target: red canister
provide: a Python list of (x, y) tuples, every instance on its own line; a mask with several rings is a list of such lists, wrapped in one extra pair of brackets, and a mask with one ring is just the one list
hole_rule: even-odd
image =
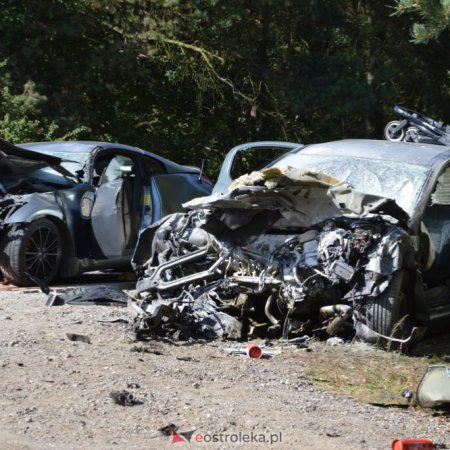
[(246, 352), (248, 357), (253, 358), (260, 359), (262, 356), (262, 349), (255, 344), (254, 344), (248, 343), (250, 344), (247, 344)]
[(432, 441), (428, 439), (421, 439), (409, 438), (407, 439), (397, 439), (392, 442), (392, 450), (435, 450), (435, 447)]

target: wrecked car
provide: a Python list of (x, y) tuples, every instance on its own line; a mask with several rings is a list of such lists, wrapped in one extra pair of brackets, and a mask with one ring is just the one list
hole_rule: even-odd
[(57, 277), (68, 277), (92, 270), (129, 267), (131, 257), (135, 247), (139, 231), (168, 214), (182, 210), (181, 204), (197, 196), (207, 195), (211, 192), (212, 184), (198, 168), (179, 165), (147, 151), (124, 145), (99, 142), (50, 142), (25, 144), (17, 146), (0, 139), (0, 247), (0, 268), (5, 281), (24, 286), (32, 284), (31, 278), (49, 283)]
[(329, 335), (354, 333), (364, 341), (392, 340), (407, 342), (431, 324), (448, 319), (450, 308), (447, 281), (450, 277), (450, 150), (442, 146), (362, 140), (345, 140), (329, 143), (309, 145), (289, 151), (262, 170), (235, 180), (225, 195), (219, 193), (187, 202), (188, 213), (170, 215), (142, 232), (132, 263), (140, 276), (137, 283), (138, 300), (133, 303), (136, 335), (162, 333), (179, 336), (226, 337), (240, 339), (259, 336), (288, 337), (310, 333)]

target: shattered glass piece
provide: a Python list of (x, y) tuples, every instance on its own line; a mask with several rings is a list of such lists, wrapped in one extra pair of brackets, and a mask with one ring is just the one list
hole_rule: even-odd
[(68, 340), (73, 341), (83, 342), (89, 344), (91, 344), (91, 340), (90, 340), (89, 336), (73, 333), (66, 333)]
[(136, 401), (133, 395), (124, 389), (123, 391), (114, 391), (110, 393), (110, 397), (113, 401), (115, 403), (122, 406), (133, 406), (141, 402)]

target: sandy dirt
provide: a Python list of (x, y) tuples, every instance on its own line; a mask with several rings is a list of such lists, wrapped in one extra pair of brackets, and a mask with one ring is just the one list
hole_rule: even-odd
[[(393, 438), (424, 437), (450, 445), (450, 419), (415, 409), (380, 408), (354, 401), (317, 388), (304, 375), (312, 358), (304, 349), (286, 348), (269, 359), (253, 360), (241, 355), (230, 355), (222, 351), (224, 347), (237, 346), (232, 343), (209, 344), (153, 341), (137, 343), (125, 324), (98, 322), (127, 313), (123, 308), (96, 306), (45, 306), (46, 296), (40, 293), (0, 292), (0, 344), (1, 350), (0, 449), (151, 449), (190, 446), (217, 448), (356, 449), (389, 449)], [(162, 435), (157, 429), (173, 423), (180, 433), (194, 431), (190, 442), (171, 443), (171, 438)], [(139, 403), (133, 406), (121, 406), (111, 401), (110, 392), (127, 389)], [(68, 340), (66, 332), (89, 336), (91, 343)], [(320, 345), (313, 351), (321, 352)]]

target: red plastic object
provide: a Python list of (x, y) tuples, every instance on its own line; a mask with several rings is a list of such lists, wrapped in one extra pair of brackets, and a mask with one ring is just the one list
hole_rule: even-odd
[(409, 438), (407, 439), (397, 439), (392, 442), (392, 450), (435, 450), (435, 447), (432, 441), (428, 439), (421, 439)]
[(246, 352), (248, 357), (252, 358), (259, 359), (262, 357), (262, 351), (260, 347), (259, 347), (255, 344), (247, 344)]

